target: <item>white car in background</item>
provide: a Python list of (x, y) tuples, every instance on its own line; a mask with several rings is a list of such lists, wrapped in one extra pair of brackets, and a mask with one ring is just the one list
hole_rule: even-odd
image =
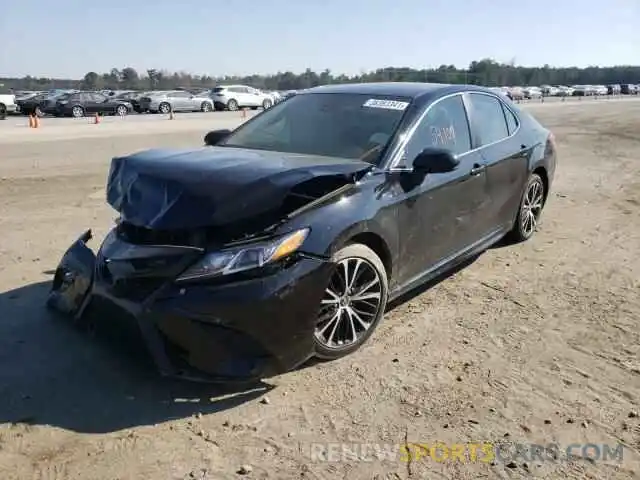
[(517, 101), (522, 100), (525, 98), (525, 94), (523, 88), (519, 86), (513, 86), (509, 87), (505, 87), (507, 88), (507, 94), (510, 99), (514, 101)]
[(537, 99), (542, 97), (543, 95), (542, 91), (539, 87), (531, 86), (529, 87), (525, 87), (523, 90), (524, 95), (526, 99)]
[(227, 110), (234, 111), (243, 108), (247, 108), (256, 109), (260, 107), (267, 109), (271, 107), (275, 102), (273, 97), (269, 94), (249, 86), (243, 85), (223, 85), (212, 89), (210, 95), (216, 110)]
[(508, 89), (507, 89), (504, 87), (489, 87), (490, 90), (506, 98), (508, 98)]
[(283, 99), (279, 92), (275, 91), (264, 91), (264, 93), (265, 93), (271, 97), (273, 101), (273, 104), (275, 104), (279, 102)]
[(8, 113), (15, 113), (16, 111), (15, 95), (9, 93), (5, 93), (1, 91), (2, 89), (0, 88), (0, 119), (4, 119)]
[(542, 92), (543, 96), (557, 96), (559, 95), (559, 91), (558, 87), (549, 85), (542, 85), (540, 88)]
[(607, 86), (603, 85), (595, 85), (594, 87), (595, 95), (608, 95), (608, 90)]
[(574, 91), (574, 88), (567, 86), (563, 85), (559, 85), (555, 87), (558, 91), (557, 96), (572, 96)]

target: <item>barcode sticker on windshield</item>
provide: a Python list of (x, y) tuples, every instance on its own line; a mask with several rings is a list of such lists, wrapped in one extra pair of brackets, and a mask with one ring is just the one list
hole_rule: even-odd
[(409, 103), (407, 102), (389, 100), (373, 99), (369, 99), (364, 103), (363, 107), (378, 108), (394, 110), (404, 110), (408, 107)]

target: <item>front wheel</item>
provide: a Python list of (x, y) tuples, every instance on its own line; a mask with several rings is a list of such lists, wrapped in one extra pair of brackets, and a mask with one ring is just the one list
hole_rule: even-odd
[(227, 109), (230, 111), (234, 111), (238, 110), (239, 106), (237, 101), (234, 99), (230, 99), (227, 104)]
[(262, 104), (264, 110), (269, 109), (272, 105), (273, 104), (271, 100), (267, 99), (266, 98), (263, 102), (263, 106)]
[(371, 335), (382, 318), (386, 307), (388, 295), (388, 281), (385, 268), (379, 256), (368, 247), (362, 244), (351, 244), (338, 251), (331, 260), (337, 265), (327, 285), (319, 310), (314, 331), (315, 356), (329, 360), (340, 358), (357, 350)]
[(514, 242), (520, 242), (525, 241), (532, 237), (537, 228), (544, 205), (545, 199), (545, 188), (544, 183), (540, 175), (533, 173), (530, 177), (522, 197), (517, 217), (513, 228), (509, 234), (510, 239)]

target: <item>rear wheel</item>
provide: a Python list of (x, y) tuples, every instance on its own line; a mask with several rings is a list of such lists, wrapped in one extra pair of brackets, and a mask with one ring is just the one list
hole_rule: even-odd
[(512, 230), (509, 234), (510, 240), (517, 242), (525, 241), (532, 237), (536, 230), (543, 210), (545, 199), (545, 188), (544, 183), (540, 175), (533, 173), (530, 177), (522, 197), (517, 217)]
[(321, 302), (314, 332), (314, 343), (316, 356), (323, 359), (336, 359), (354, 352), (370, 337), (380, 321), (386, 308), (388, 293), (388, 281), (384, 265), (376, 253), (367, 246), (360, 244), (351, 244), (338, 251), (332, 259), (336, 267), (325, 290), (325, 294)]
[(265, 99), (262, 105), (264, 110), (265, 110), (271, 107), (273, 103), (271, 100), (267, 99)]
[(124, 116), (127, 115), (128, 111), (127, 107), (124, 105), (119, 105), (116, 109), (116, 114), (120, 116)]
[(213, 107), (211, 103), (207, 102), (202, 102), (201, 107), (201, 111), (204, 112), (209, 112), (213, 111)]
[(84, 108), (78, 105), (77, 105), (73, 107), (71, 113), (74, 118), (79, 118), (84, 116), (85, 114)]
[(230, 111), (237, 111), (239, 107), (238, 102), (234, 99), (230, 99), (227, 104), (227, 109)]

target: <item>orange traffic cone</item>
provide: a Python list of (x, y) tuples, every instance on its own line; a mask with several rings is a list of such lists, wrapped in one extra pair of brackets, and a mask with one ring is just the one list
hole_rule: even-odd
[(99, 124), (100, 122), (100, 118), (98, 113), (95, 114), (94, 124)]

